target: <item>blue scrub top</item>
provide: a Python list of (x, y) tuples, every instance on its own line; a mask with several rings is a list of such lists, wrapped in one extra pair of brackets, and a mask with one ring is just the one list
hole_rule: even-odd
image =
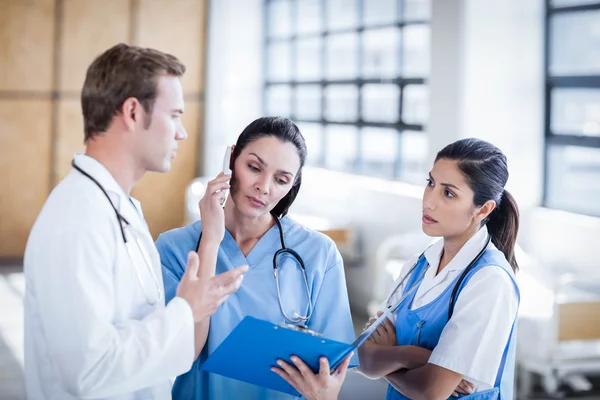
[[(410, 308), (421, 283), (416, 281), (421, 277), (428, 266), (428, 261), (423, 255), (418, 261), (406, 284), (403, 294), (407, 296), (396, 312), (396, 327), (397, 345), (402, 346), (417, 346), (431, 350), (437, 346), (445, 326), (449, 323), (448, 312), (453, 290), (462, 274), (458, 275), (454, 280), (436, 299), (429, 303), (413, 310)], [(461, 397), (461, 399), (486, 400), (513, 400), (514, 386), (514, 377), (516, 354), (516, 344), (517, 320), (516, 316), (507, 343), (496, 343), (492, 345), (504, 346), (504, 351), (493, 388)], [(512, 281), (520, 302), (520, 291), (513, 272), (503, 253), (495, 249), (488, 249), (466, 275), (457, 292), (458, 297), (471, 278), (481, 269), (491, 266), (499, 266), (508, 274)], [(395, 389), (392, 385), (388, 385), (386, 400), (408, 400), (408, 398)], [(408, 291), (416, 284), (417, 288), (407, 295)], [(451, 395), (448, 400), (455, 399)]]
[[(249, 269), (239, 290), (225, 301), (211, 318), (209, 335), (205, 346), (189, 372), (177, 378), (173, 388), (173, 399), (217, 399), (232, 398), (255, 399), (292, 399), (290, 395), (267, 389), (200, 370), (200, 366), (246, 315), (276, 323), (287, 323), (280, 309), (273, 272), (273, 256), (281, 247), (278, 229), (275, 224), (258, 242), (248, 255), (244, 256), (231, 234), (227, 231), (218, 251), (216, 274), (222, 273), (244, 264), (249, 265)], [(355, 339), (349, 305), (342, 258), (333, 241), (329, 237), (300, 225), (287, 216), (281, 219), (286, 246), (296, 251), (304, 260), (314, 310), (307, 326), (312, 330), (322, 333), (325, 337), (350, 344)], [(160, 235), (156, 243), (160, 255), (167, 303), (175, 296), (176, 290), (185, 270), (188, 252), (195, 249), (201, 229), (201, 222), (199, 221), (185, 227), (172, 230)], [(291, 317), (295, 311), (304, 317), (308, 314), (307, 294), (301, 270), (290, 258), (284, 258), (278, 268), (282, 302), (287, 315)], [(230, 361), (235, 368), (235, 359)]]

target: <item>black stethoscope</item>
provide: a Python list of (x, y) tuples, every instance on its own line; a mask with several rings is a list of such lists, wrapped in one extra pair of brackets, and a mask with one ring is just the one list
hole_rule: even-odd
[[(491, 241), (491, 235), (488, 235), (486, 243), (474, 259), (467, 266), (462, 273), (454, 287), (452, 292), (449, 304), (448, 319), (452, 316), (459, 288), (469, 272), (472, 270), (475, 265), (486, 251)], [(418, 263), (424, 255), (424, 251), (418, 258), (409, 271), (396, 286), (393, 291), (388, 297), (386, 303), (387, 308), (392, 308), (391, 300), (407, 278), (410, 276), (415, 269)], [(420, 277), (409, 290), (405, 291), (405, 293), (397, 303), (393, 307), (395, 311), (399, 306), (418, 285), (423, 280), (426, 273), (430, 266), (429, 264), (428, 264)]]
[[(311, 292), (308, 283), (307, 274), (303, 260), (299, 254), (295, 251), (293, 249), (287, 248), (285, 244), (283, 230), (279, 219), (276, 215), (271, 214), (273, 217), (278, 228), (280, 238), (281, 248), (273, 255), (273, 267), (279, 305), (282, 313), (287, 320), (293, 323), (300, 323), (298, 322), (306, 323), (312, 315), (313, 311), (313, 307), (311, 301)], [(288, 255), (295, 259), (296, 262), (300, 267), (302, 271), (306, 290), (308, 307), (308, 313), (306, 316), (302, 316), (295, 312), (291, 318), (286, 313), (283, 305), (278, 277), (278, 259), (284, 255)], [(201, 231), (197, 242), (196, 253), (199, 249), (200, 243), (202, 237), (202, 233)]]
[(74, 160), (71, 163), (73, 168), (96, 184), (98, 187), (106, 197), (114, 211), (118, 222), (124, 244), (125, 244), (128, 255), (132, 262), (140, 285), (149, 304), (154, 305), (162, 299), (162, 294), (161, 285), (152, 267), (152, 263), (139, 238), (135, 233), (135, 229), (130, 229), (132, 236), (140, 254), (141, 254), (145, 264), (153, 279), (157, 293), (157, 296), (150, 296), (146, 290), (144, 283), (141, 276), (140, 269), (133, 254), (133, 246), (131, 241), (127, 239), (124, 226), (131, 226), (128, 220), (117, 210), (105, 189), (103, 187), (97, 180), (78, 166), (76, 164)]

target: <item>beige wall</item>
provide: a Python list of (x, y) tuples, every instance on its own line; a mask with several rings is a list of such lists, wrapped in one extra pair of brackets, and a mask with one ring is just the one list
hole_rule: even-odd
[(187, 73), (183, 80), (186, 101), (185, 124), (190, 137), (182, 144), (170, 174), (147, 174), (132, 193), (141, 201), (153, 235), (183, 224), (185, 187), (196, 174), (202, 125), (204, 82), (206, 11), (206, 0), (0, 0), (0, 120), (0, 259), (22, 258), (29, 231), (51, 188), (68, 173), (73, 153), (83, 150), (83, 134), (79, 95), (87, 67), (98, 54), (119, 41), (151, 47), (174, 54), (187, 65)]

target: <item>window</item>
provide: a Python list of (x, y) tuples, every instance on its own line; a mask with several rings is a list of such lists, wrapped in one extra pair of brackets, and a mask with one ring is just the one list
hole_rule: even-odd
[(581, 213), (600, 216), (600, 1), (578, 0), (546, 0), (546, 49), (545, 72), (546, 76), (545, 95), (545, 136), (546, 140), (544, 200), (545, 206)]
[(426, 82), (430, 61), (430, 0), (265, 0), (265, 55), (264, 114), (289, 117), (297, 123), (307, 141), (310, 164), (337, 170), (388, 178), (420, 182), (425, 171), (427, 140), (424, 130), (429, 117), (429, 94)]

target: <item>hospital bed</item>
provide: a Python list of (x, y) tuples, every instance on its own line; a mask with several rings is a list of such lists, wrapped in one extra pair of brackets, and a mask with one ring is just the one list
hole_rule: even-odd
[(437, 240), (437, 239), (426, 236), (421, 229), (400, 234), (390, 236), (383, 240), (376, 250), (375, 259), (375, 267), (371, 300), (368, 302), (367, 309), (368, 315), (373, 316), (380, 308), (380, 306), (393, 287), (393, 283), (399, 275), (402, 267), (408, 260), (419, 255), (424, 249)]
[(557, 396), (562, 384), (567, 384), (574, 392), (591, 390), (591, 385), (586, 377), (600, 375), (600, 276), (588, 276), (580, 279), (571, 274), (562, 274), (552, 279), (544, 278), (544, 274), (533, 275), (524, 270), (520, 277), (522, 299), (519, 323), (517, 360), (518, 364), (519, 398), (526, 399), (532, 392), (534, 375), (539, 375), (542, 388), (546, 394)]

